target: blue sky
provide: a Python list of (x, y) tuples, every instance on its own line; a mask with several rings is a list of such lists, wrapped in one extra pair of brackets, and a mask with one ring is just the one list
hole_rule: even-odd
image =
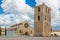
[[(52, 9), (51, 12), (52, 13), (51, 17), (52, 21), (51, 26), (52, 24), (52, 29), (58, 29), (59, 31), (60, 27), (60, 8), (59, 3), (60, 5), (59, 0), (52, 0), (54, 1), (50, 0), (49, 1), (45, 0), (28, 0), (30, 1), (26, 0), (12, 0), (14, 1), (10, 0), (0, 0), (0, 23), (1, 21), (0, 25), (3, 24), (10, 25), (8, 24), (12, 24), (20, 22), (23, 20), (27, 19), (31, 24), (32, 27), (33, 25), (34, 19), (33, 21), (34, 15), (34, 7), (38, 5), (41, 5), (43, 1), (48, 7), (50, 7)], [(2, 16), (2, 14), (3, 14), (3, 15)], [(7, 15), (4, 15), (5, 14)], [(5, 22), (6, 22), (7, 23), (5, 23)]]
[(4, 13), (3, 12), (3, 8), (1, 8), (2, 0), (0, 0), (0, 14)]
[(36, 3), (35, 0), (28, 0), (30, 1), (26, 0), (26, 4), (30, 5), (31, 7), (35, 7)]

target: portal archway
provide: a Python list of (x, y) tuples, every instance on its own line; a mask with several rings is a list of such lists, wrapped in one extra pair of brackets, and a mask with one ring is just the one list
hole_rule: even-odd
[(29, 35), (28, 32), (25, 32), (25, 35)]

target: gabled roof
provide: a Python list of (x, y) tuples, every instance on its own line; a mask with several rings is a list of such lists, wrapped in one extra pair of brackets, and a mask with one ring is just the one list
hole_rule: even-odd
[(20, 25), (22, 25), (22, 23), (19, 23), (11, 25), (11, 28), (7, 29), (8, 31), (17, 30), (17, 26)]
[(22, 23), (19, 23), (11, 25), (11, 27), (19, 25), (22, 25)]
[(27, 22), (27, 20), (24, 21), (24, 22), (11, 25), (11, 28), (8, 29), (9, 31), (13, 30), (17, 30), (17, 26), (20, 25), (21, 25), (25, 22)]

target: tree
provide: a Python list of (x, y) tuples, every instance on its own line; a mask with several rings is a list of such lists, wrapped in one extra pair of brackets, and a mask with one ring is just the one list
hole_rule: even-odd
[(0, 36), (1, 34), (1, 26), (0, 28)]

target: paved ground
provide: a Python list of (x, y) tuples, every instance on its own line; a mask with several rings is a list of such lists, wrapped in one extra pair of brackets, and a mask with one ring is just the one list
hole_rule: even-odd
[(31, 37), (23, 36), (19, 37), (21, 36), (17, 36), (15, 37), (0, 37), (0, 40), (60, 40), (60, 37)]

